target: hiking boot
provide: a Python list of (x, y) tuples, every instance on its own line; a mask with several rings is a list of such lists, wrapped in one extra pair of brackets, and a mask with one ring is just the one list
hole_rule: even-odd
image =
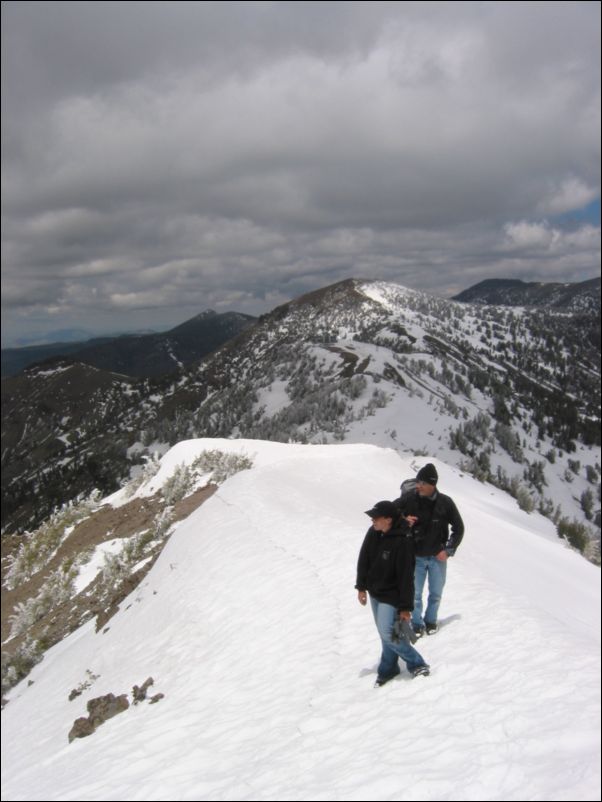
[(375, 682), (374, 688), (381, 687), (399, 675), (399, 671), (392, 675), (385, 677), (378, 676)]
[(436, 633), (438, 631), (439, 627), (437, 623), (426, 623), (425, 627), (427, 635), (431, 635)]
[(420, 638), (424, 636), (425, 632), (425, 627), (423, 626), (418, 626), (412, 625), (412, 628), (416, 637), (416, 638)]
[(415, 678), (419, 676), (430, 676), (430, 670), (429, 666), (425, 664), (417, 667), (411, 671), (412, 676)]

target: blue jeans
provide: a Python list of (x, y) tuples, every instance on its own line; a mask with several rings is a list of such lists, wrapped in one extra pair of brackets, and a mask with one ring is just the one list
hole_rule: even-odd
[(378, 676), (384, 678), (393, 677), (400, 673), (398, 665), (398, 658), (401, 657), (406, 663), (408, 671), (412, 672), (417, 667), (426, 665), (425, 661), (415, 648), (403, 639), (398, 642), (392, 642), (391, 637), (394, 623), (398, 616), (396, 608), (391, 605), (378, 601), (370, 596), (371, 606), (377, 628), (382, 644), (382, 652), (378, 670)]
[[(414, 609), (412, 615), (412, 624), (414, 628), (422, 628), (427, 624), (436, 624), (438, 611), (446, 579), (447, 561), (441, 561), (433, 557), (423, 557), (417, 556), (415, 567), (415, 590)], [(428, 575), (428, 595), (427, 606), (423, 617), (423, 603), (422, 599), (424, 586)]]

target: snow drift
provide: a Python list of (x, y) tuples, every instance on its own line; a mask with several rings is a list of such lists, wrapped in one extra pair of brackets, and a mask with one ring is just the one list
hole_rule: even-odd
[[(50, 650), (26, 680), (12, 690), (4, 713), (3, 798), (10, 800), (585, 800), (599, 799), (599, 678), (600, 604), (599, 570), (558, 540), (550, 520), (520, 511), (512, 498), (430, 457), (405, 459), (393, 451), (365, 445), (300, 446), (254, 441), (184, 441), (167, 453), (148, 493), (166, 480), (177, 466), (208, 448), (246, 453), (255, 466), (229, 479), (213, 497), (180, 523), (151, 571), (102, 632), (89, 623)], [(431, 677), (412, 680), (406, 672), (380, 690), (373, 687), (379, 644), (369, 611), (358, 604), (354, 584), (357, 553), (369, 522), (362, 511), (379, 499), (395, 497), (401, 480), (426, 461), (436, 462), (442, 490), (453, 496), (467, 525), (465, 539), (450, 565), (439, 634), (417, 643), (432, 669)], [(91, 737), (67, 743), (73, 719), (85, 715), (86, 701), (106, 693), (124, 694), (151, 675), (164, 698), (157, 705), (139, 704), (103, 724)], [(69, 702), (69, 692), (92, 678), (83, 694)]]

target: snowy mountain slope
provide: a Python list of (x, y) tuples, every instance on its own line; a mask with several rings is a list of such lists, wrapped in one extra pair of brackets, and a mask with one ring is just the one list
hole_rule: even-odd
[[(521, 485), (524, 505), (538, 507), (551, 517), (568, 516), (587, 526), (597, 511), (596, 493), (600, 475), (599, 414), (599, 359), (583, 348), (592, 331), (566, 314), (454, 303), (387, 282), (349, 280), (296, 300), (265, 317), (235, 349), (228, 348), (212, 362), (184, 376), (182, 387), (210, 378), (218, 386), (190, 416), (181, 415), (175, 432), (177, 439), (199, 434), (310, 442), (368, 442), (412, 452), (435, 453), (445, 460), (516, 495)], [(161, 440), (161, 428), (149, 424), (151, 434)], [(590, 507), (586, 518), (584, 493)]]
[[(57, 504), (98, 487), (109, 493), (152, 451), (186, 439), (202, 437), (244, 437), (285, 442), (369, 442), (398, 449), (402, 453), (431, 453), (514, 494), (525, 508), (535, 507), (556, 521), (574, 524), (573, 542), (599, 539), (600, 427), (600, 311), (578, 315), (556, 310), (497, 307), (453, 302), (385, 282), (350, 279), (298, 298), (273, 310), (202, 363), (158, 380), (119, 385), (94, 400), (83, 423), (69, 412), (51, 417), (43, 404), (31, 403), (32, 398), (62, 397), (60, 383), (72, 382), (68, 373), (53, 378), (32, 372), (20, 393), (6, 394), (3, 463), (3, 526), (9, 531), (37, 526)], [(36, 432), (36, 443), (30, 442), (28, 432)]]
[[(179, 525), (144, 582), (126, 601), (103, 633), (88, 624), (49, 651), (27, 680), (14, 688), (3, 714), (3, 797), (12, 800), (348, 800), (587, 800), (599, 798), (599, 681), (600, 603), (599, 571), (559, 541), (551, 523), (536, 513), (526, 515), (501, 490), (479, 483), (436, 459), (441, 489), (454, 497), (468, 525), (464, 542), (451, 563), (439, 634), (417, 644), (432, 667), (431, 677), (413, 680), (405, 673), (382, 689), (372, 688), (379, 645), (369, 611), (359, 606), (353, 587), (357, 554), (369, 521), (363, 513), (374, 501), (395, 495), (400, 481), (430, 457), (406, 459), (392, 450), (363, 445), (302, 446), (252, 441), (201, 441), (182, 442), (164, 457), (154, 487), (206, 448), (243, 452), (254, 459), (254, 467), (227, 480), (216, 494)], [(151, 675), (165, 698), (155, 705), (143, 703), (102, 724), (92, 736), (69, 744), (66, 736), (89, 699), (107, 693), (124, 694)], [(70, 703), (68, 693), (92, 676), (91, 687)]]

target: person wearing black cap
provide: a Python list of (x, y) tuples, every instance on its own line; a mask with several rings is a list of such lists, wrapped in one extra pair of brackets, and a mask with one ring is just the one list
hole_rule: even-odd
[(381, 686), (399, 674), (398, 658), (402, 657), (411, 676), (429, 675), (429, 667), (415, 648), (403, 637), (397, 639), (393, 637), (395, 622), (403, 620), (410, 622), (414, 596), (414, 552), (408, 524), (402, 519), (395, 504), (390, 501), (380, 501), (365, 513), (372, 519), (372, 525), (365, 536), (358, 559), (356, 587), (360, 604), (366, 606), (369, 594), (373, 614), (382, 645), (382, 650), (375, 687)]
[[(455, 504), (450, 497), (439, 492), (437, 488), (438, 474), (435, 466), (429, 462), (417, 472), (415, 490), (397, 500), (396, 505), (411, 528), (416, 554), (415, 581), (415, 594), (412, 618), (412, 626), (417, 636), (434, 634), (438, 629), (437, 617), (447, 573), (447, 561), (455, 552), (463, 538), (464, 524)], [(423, 589), (428, 576), (428, 594), (427, 605), (423, 616)]]

